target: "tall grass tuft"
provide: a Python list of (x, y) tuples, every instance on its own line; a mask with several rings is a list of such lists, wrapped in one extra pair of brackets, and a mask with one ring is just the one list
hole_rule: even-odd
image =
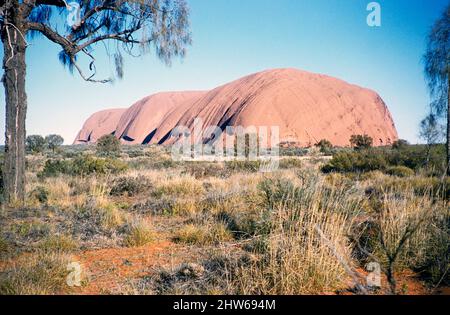
[[(247, 294), (311, 294), (324, 292), (336, 288), (346, 279), (345, 264), (352, 264), (350, 241), (347, 238), (353, 215), (359, 211), (360, 199), (341, 189), (327, 187), (321, 179), (315, 177), (307, 179), (303, 185), (297, 186), (280, 181), (273, 183), (263, 183), (263, 189), (267, 197), (268, 212), (264, 223), (265, 227), (259, 235), (265, 242), (265, 248), (261, 258), (249, 267), (242, 268), (237, 279), (240, 293)], [(318, 233), (319, 229), (323, 234)]]

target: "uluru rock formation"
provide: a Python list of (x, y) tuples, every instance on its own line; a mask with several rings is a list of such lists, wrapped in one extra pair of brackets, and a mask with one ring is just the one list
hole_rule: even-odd
[(110, 110), (105, 110), (95, 113), (89, 117), (76, 137), (74, 144), (90, 143), (94, 143), (102, 136), (106, 134), (110, 134), (114, 132), (116, 128), (119, 121), (126, 109), (108, 109)]
[(386, 145), (398, 139), (394, 123), (387, 107), (379, 95), (371, 90), (347, 83), (339, 79), (324, 75), (311, 73), (294, 69), (276, 69), (256, 73), (208, 91), (202, 92), (176, 92), (160, 93), (147, 97), (125, 110), (102, 111), (90, 117), (76, 138), (74, 143), (93, 143), (103, 134), (113, 133), (125, 143), (134, 144), (169, 144), (174, 140), (168, 136), (176, 126), (186, 126), (192, 130), (195, 118), (202, 118), (204, 128), (208, 126), (218, 126), (223, 129), (228, 126), (278, 126), (280, 131), (280, 141), (294, 143), (299, 146), (310, 146), (325, 138), (337, 146), (348, 146), (352, 134), (366, 134), (374, 139), (374, 145)]

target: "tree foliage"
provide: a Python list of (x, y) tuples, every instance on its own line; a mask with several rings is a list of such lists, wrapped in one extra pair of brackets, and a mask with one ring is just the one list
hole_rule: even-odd
[(44, 138), (42, 136), (38, 135), (31, 135), (26, 137), (26, 147), (29, 152), (36, 153), (40, 153), (44, 151), (46, 147), (46, 142)]
[(314, 145), (319, 148), (321, 153), (327, 154), (331, 153), (331, 151), (333, 147), (332, 143), (328, 140), (327, 139), (323, 139)]
[(392, 148), (396, 150), (401, 150), (406, 148), (410, 145), (408, 141), (403, 139), (398, 139), (392, 144)]
[[(123, 75), (123, 54), (138, 56), (148, 53), (153, 47), (157, 55), (165, 64), (170, 64), (173, 57), (185, 55), (187, 46), (191, 43), (191, 35), (189, 29), (189, 13), (188, 8), (184, 0), (77, 0), (68, 2), (61, 0), (26, 0), (23, 5), (24, 14), (27, 18), (25, 25), (30, 39), (40, 34), (60, 46), (61, 50), (58, 57), (61, 63), (72, 72), (75, 68), (85, 80), (95, 82), (109, 82), (113, 78), (95, 79), (96, 69), (94, 54), (97, 50), (97, 44), (104, 48), (111, 61), (115, 64), (116, 76), (121, 79)], [(80, 55), (87, 57), (89, 73), (86, 75), (78, 61)], [(54, 18), (58, 15), (63, 18)]]
[(448, 77), (450, 69), (450, 4), (445, 10), (440, 19), (436, 21), (429, 34), (427, 40), (427, 48), (423, 58), (424, 64), (424, 70), (425, 76), (432, 98), (433, 98), (432, 107), (433, 114), (440, 116), (444, 115), (447, 111), (448, 93)]
[(50, 149), (53, 151), (54, 151), (64, 143), (64, 140), (60, 135), (52, 134), (45, 137), (45, 141), (49, 149)]
[(444, 136), (442, 131), (443, 127), (439, 122), (436, 116), (432, 114), (430, 114), (422, 120), (420, 124), (419, 137), (426, 142), (426, 144), (430, 145), (438, 143), (442, 140)]
[(96, 147), (97, 148), (97, 152), (102, 155), (114, 155), (120, 152), (121, 148), (121, 144), (119, 140), (113, 135), (104, 135), (98, 139)]
[(350, 139), (350, 143), (355, 149), (356, 150), (366, 149), (371, 147), (373, 144), (373, 138), (367, 135), (352, 135)]
[(111, 64), (115, 64), (115, 77), (122, 78), (124, 74), (123, 68), (124, 64), (123, 55), (140, 56), (154, 50), (158, 58), (169, 65), (175, 56), (184, 57), (187, 46), (191, 44), (188, 7), (185, 0), (22, 0), (0, 0), (0, 36), (3, 46), (3, 83), (5, 90), (5, 111), (6, 115), (5, 134), (5, 156), (3, 168), (5, 183), (5, 198), (8, 202), (17, 201), (25, 202), (25, 160), (27, 95), (25, 90), (26, 82), (26, 50), (35, 36), (43, 36), (60, 47), (59, 59), (72, 73), (75, 69), (84, 80), (92, 82), (110, 83), (114, 78), (97, 78), (95, 56), (104, 48)]
[(450, 86), (450, 5), (448, 5), (445, 10), (440, 19), (436, 21), (427, 38), (427, 47), (423, 58), (424, 64), (424, 71), (432, 99), (429, 117), (425, 119), (423, 123), (428, 124), (424, 127), (433, 127), (429, 124), (433, 121), (429, 119), (442, 118), (446, 119), (447, 131), (447, 136), (446, 140), (447, 148), (447, 166), (446, 175), (450, 176), (450, 96), (449, 92)]

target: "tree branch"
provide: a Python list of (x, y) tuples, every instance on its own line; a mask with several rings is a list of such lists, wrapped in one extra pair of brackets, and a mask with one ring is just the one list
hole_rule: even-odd
[(51, 41), (60, 45), (66, 52), (70, 54), (74, 54), (77, 49), (77, 45), (70, 41), (66, 38), (55, 31), (47, 25), (43, 23), (31, 22), (27, 22), (26, 25), (27, 29), (41, 32), (41, 33)]

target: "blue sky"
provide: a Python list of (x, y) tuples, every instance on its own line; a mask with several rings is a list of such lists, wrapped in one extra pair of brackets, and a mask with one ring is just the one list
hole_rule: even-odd
[[(28, 100), (27, 133), (44, 135), (52, 133), (62, 134), (67, 144), (71, 143), (85, 120), (93, 113), (99, 110), (116, 107), (128, 107), (137, 100), (154, 92), (176, 90), (202, 90), (209, 89), (251, 73), (271, 68), (290, 67), (331, 75), (378, 92), (387, 104), (394, 118), (400, 137), (414, 143), (418, 142), (418, 124), (426, 113), (429, 99), (423, 76), (421, 58), (425, 48), (425, 37), (432, 24), (441, 14), (449, 0), (391, 0), (379, 1), (382, 11), (382, 26), (378, 28), (369, 28), (366, 23), (368, 0), (188, 0), (191, 10), (191, 25), (193, 41), (185, 60), (175, 60), (170, 68), (164, 65), (152, 53), (143, 57), (125, 57), (125, 77), (113, 84), (96, 84), (84, 82), (77, 74), (72, 75), (59, 64), (57, 56), (60, 48), (43, 38), (33, 40), (27, 52), (27, 86)], [(99, 45), (95, 51), (100, 75), (109, 76), (114, 68)], [(4, 91), (0, 88), (0, 143), (4, 143)]]

